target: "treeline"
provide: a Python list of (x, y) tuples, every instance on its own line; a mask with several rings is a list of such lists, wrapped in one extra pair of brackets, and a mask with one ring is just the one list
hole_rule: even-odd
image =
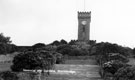
[(106, 53), (108, 49), (111, 49), (111, 52), (115, 53), (113, 52), (123, 53), (124, 55), (128, 54), (129, 55), (134, 55), (135, 53), (135, 48), (133, 49), (132, 49), (129, 47), (124, 47), (117, 44), (110, 43), (108, 42), (104, 42), (96, 43), (96, 40), (92, 40), (85, 42), (80, 41), (76, 40), (72, 40), (69, 42), (68, 42), (63, 39), (59, 41), (57, 40), (49, 44), (41, 43), (37, 43), (31, 46), (18, 46), (14, 44), (12, 44), (12, 42), (9, 37), (4, 36), (2, 32), (0, 35), (0, 54), (9, 54), (15, 52), (33, 51), (37, 49), (40, 49), (59, 52), (64, 55), (70, 55), (74, 56), (79, 55), (92, 55), (93, 53), (95, 54), (101, 54), (103, 52), (98, 52), (98, 51), (95, 53), (94, 52), (96, 51), (94, 50), (99, 50), (101, 48), (105, 49)]

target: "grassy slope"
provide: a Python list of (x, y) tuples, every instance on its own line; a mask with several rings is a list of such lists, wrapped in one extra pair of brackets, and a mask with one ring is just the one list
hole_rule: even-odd
[(12, 63), (0, 63), (0, 71), (5, 71), (10, 70), (10, 65), (11, 67)]
[[(86, 61), (80, 60), (69, 60), (65, 63), (69, 63), (67, 64), (60, 64), (55, 66), (55, 70), (71, 70), (76, 71), (76, 74), (59, 74), (55, 73), (57, 74), (51, 73), (52, 74), (48, 77), (46, 77), (42, 76), (42, 80), (45, 78), (47, 78), (47, 80), (89, 80), (89, 79), (91, 80), (98, 80), (99, 79), (99, 76), (97, 72), (98, 72), (98, 66), (96, 65), (95, 64), (94, 60), (84, 60)], [(3, 71), (10, 70), (11, 63), (0, 63), (0, 71)], [(91, 78), (91, 79), (90, 78), (91, 77), (89, 76), (94, 76), (95, 74), (95, 77), (92, 77)], [(96, 77), (97, 76), (98, 76), (97, 79)], [(90, 65), (91, 63), (91, 67)]]

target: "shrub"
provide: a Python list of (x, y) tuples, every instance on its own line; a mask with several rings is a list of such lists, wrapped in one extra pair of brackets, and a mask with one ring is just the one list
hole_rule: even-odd
[(45, 44), (43, 43), (37, 43), (33, 45), (32, 48), (34, 51), (39, 48), (41, 48), (45, 47)]
[(118, 60), (123, 62), (126, 63), (130, 60), (129, 59), (123, 55), (118, 53), (109, 53), (108, 57), (110, 61), (111, 60)]
[(9, 71), (4, 71), (6, 72), (2, 72), (1, 71), (0, 76), (3, 80), (18, 80), (19, 79), (16, 73)]
[(58, 41), (56, 40), (49, 45), (52, 45), (59, 46), (61, 43)]
[(108, 72), (112, 74), (115, 74), (119, 68), (126, 66), (126, 64), (120, 61), (116, 60), (112, 60), (110, 61), (109, 61), (103, 64), (103, 70), (106, 72)]
[(66, 42), (63, 38), (60, 42), (62, 44), (67, 44), (67, 40)]
[(130, 55), (128, 54), (128, 50), (125, 48), (116, 44), (107, 43), (101, 42), (103, 43), (99, 43), (93, 46), (94, 51), (92, 51), (94, 55), (98, 56), (97, 57), (97, 60), (101, 60), (104, 59), (106, 61), (110, 61), (107, 59), (109, 59), (108, 55), (109, 57), (109, 53), (118, 53), (122, 55), (126, 56)]
[(34, 52), (30, 51), (32, 52), (21, 53), (23, 54), (18, 54), (18, 55), (14, 57), (13, 64), (11, 67), (12, 71), (16, 71), (19, 72), (24, 70), (22, 69), (38, 69), (36, 68), (45, 69), (49, 69), (53, 66), (54, 62), (54, 58), (53, 55), (48, 52), (42, 52), (44, 51), (40, 52)]
[(115, 74), (114, 77), (115, 75), (115, 80), (135, 80), (135, 66), (127, 66), (120, 68)]
[(88, 55), (88, 52), (85, 50), (83, 50), (79, 48), (78, 49), (74, 49), (70, 52), (69, 56), (83, 56)]
[(69, 45), (61, 45), (57, 47), (56, 51), (62, 54), (63, 55), (69, 55), (73, 48)]
[(56, 59), (56, 64), (63, 64), (65, 60), (64, 59), (63, 55), (59, 53), (55, 52), (54, 52), (53, 56), (54, 55)]

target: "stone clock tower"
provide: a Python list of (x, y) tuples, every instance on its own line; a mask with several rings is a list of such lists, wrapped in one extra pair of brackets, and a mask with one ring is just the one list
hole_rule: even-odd
[(88, 41), (90, 36), (89, 37), (90, 32), (90, 28), (91, 16), (91, 12), (78, 12), (78, 40), (81, 41)]

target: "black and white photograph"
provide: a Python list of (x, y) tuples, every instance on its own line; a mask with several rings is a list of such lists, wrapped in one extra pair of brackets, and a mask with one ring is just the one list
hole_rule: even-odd
[(135, 18), (135, 0), (0, 0), (0, 80), (135, 80)]

